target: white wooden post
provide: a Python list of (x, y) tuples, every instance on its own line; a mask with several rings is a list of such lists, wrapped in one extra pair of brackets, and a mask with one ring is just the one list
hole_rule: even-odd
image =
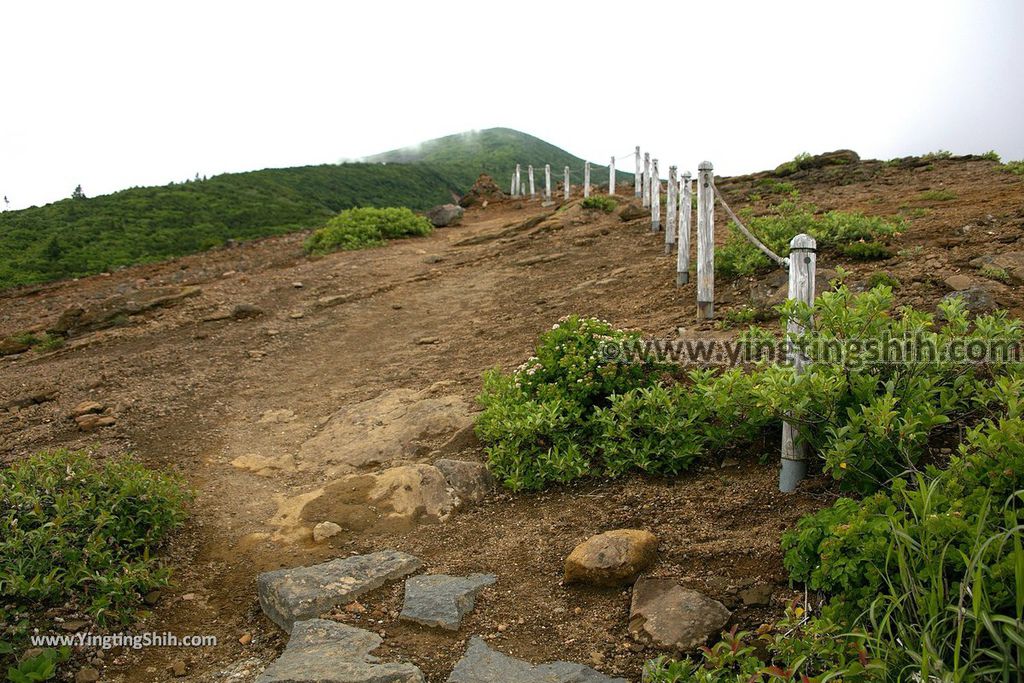
[(680, 286), (689, 282), (689, 276), (690, 237), (691, 229), (692, 197), (691, 174), (687, 170), (682, 176), (679, 199), (677, 266), (676, 285)]
[(522, 193), (521, 176), (521, 169), (520, 164), (516, 164), (515, 175), (515, 190), (514, 195), (519, 197)]
[(513, 172), (511, 176), (510, 189), (510, 196), (514, 196), (515, 192), (515, 173)]
[(697, 221), (697, 316), (698, 320), (714, 319), (714, 208), (713, 179), (713, 166), (711, 162), (705, 161), (699, 165), (697, 194), (698, 198)]
[(532, 164), (528, 166), (528, 172), (529, 194), (531, 199), (535, 198), (535, 193), (534, 170)]
[(650, 208), (650, 154), (645, 152), (644, 155), (643, 181), (642, 194), (642, 204), (643, 208)]
[(608, 192), (609, 196), (614, 196), (616, 193), (615, 166), (615, 158), (614, 156), (610, 158), (609, 171), (609, 186)]
[(671, 254), (675, 241), (677, 229), (677, 216), (678, 202), (677, 195), (678, 189), (677, 170), (677, 166), (670, 166), (668, 176), (665, 235), (665, 254)]
[(660, 178), (657, 159), (653, 159), (651, 165), (651, 228), (652, 232), (656, 233), (661, 230)]
[[(809, 235), (799, 234), (790, 241), (789, 268), (789, 299), (795, 299), (810, 305), (814, 302), (816, 270), (816, 240)], [(781, 492), (792, 492), (800, 481), (806, 476), (807, 466), (807, 444), (799, 438), (798, 427), (784, 421), (782, 433), (780, 482), (779, 487)], [(790, 318), (787, 322), (787, 354), (793, 364), (794, 372), (798, 375), (803, 373), (808, 359), (794, 346), (793, 339), (805, 330), (796, 320)]]
[(584, 168), (584, 182), (583, 197), (587, 199), (590, 195), (590, 162), (586, 161)]
[(641, 197), (642, 191), (642, 178), (641, 165), (640, 146), (635, 146), (635, 168), (634, 187), (635, 197)]
[(545, 193), (544, 198), (546, 202), (551, 202), (551, 169), (550, 164), (545, 164)]
[(567, 201), (570, 197), (570, 190), (571, 186), (570, 181), (570, 170), (569, 166), (564, 166), (564, 199)]

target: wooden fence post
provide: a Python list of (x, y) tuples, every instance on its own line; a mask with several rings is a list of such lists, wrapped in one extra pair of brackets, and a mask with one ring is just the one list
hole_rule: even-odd
[(635, 166), (634, 187), (635, 197), (641, 197), (642, 191), (642, 178), (641, 165), (640, 146), (635, 146)]
[[(809, 304), (813, 304), (815, 294), (816, 264), (816, 240), (809, 235), (799, 234), (790, 241), (789, 268), (789, 299), (794, 299)], [(807, 466), (807, 444), (799, 438), (799, 431), (797, 427), (788, 422), (783, 422), (781, 456), (781, 466), (779, 488), (781, 492), (792, 492), (800, 481), (806, 476)], [(807, 360), (803, 353), (794, 346), (793, 339), (803, 333), (804, 329), (796, 320), (790, 319), (787, 322), (787, 354), (793, 365), (794, 372), (798, 375), (803, 373)]]
[(655, 233), (659, 232), (661, 228), (660, 176), (658, 168), (658, 159), (653, 159), (651, 165), (651, 230)]
[(546, 202), (551, 202), (551, 169), (550, 164), (545, 164), (545, 193), (544, 198)]
[(514, 195), (519, 197), (522, 193), (521, 174), (521, 168), (520, 164), (516, 164), (515, 175), (515, 190)]
[(705, 161), (699, 164), (697, 194), (698, 198), (697, 221), (697, 316), (698, 320), (714, 319), (714, 217), (713, 166), (711, 162)]
[(568, 201), (570, 197), (571, 180), (570, 179), (570, 167), (565, 165), (564, 170), (564, 200)]
[(587, 199), (590, 195), (590, 162), (586, 161), (584, 168), (584, 182), (583, 197)]
[(689, 264), (692, 203), (691, 173), (687, 171), (682, 174), (682, 178), (679, 197), (677, 268), (676, 283), (678, 287), (689, 282)]
[(534, 170), (532, 164), (528, 166), (528, 172), (529, 194), (531, 199), (535, 198), (535, 193)]
[(513, 172), (511, 176), (510, 188), (510, 192), (509, 194), (510, 196), (514, 196), (515, 192), (515, 173)]
[(609, 169), (609, 186), (608, 192), (609, 196), (614, 196), (616, 193), (615, 164), (615, 158), (613, 155), (610, 160)]
[(642, 195), (642, 204), (643, 208), (650, 208), (650, 154), (646, 152), (644, 154), (643, 180)]
[(675, 241), (677, 229), (677, 214), (678, 204), (677, 193), (678, 189), (677, 170), (677, 166), (670, 166), (668, 176), (666, 211), (665, 240), (665, 254), (671, 254)]

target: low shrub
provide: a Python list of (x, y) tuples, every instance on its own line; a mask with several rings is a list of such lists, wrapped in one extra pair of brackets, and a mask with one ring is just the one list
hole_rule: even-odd
[(919, 157), (923, 160), (928, 161), (944, 160), (952, 158), (952, 152), (940, 149), (934, 152), (927, 153)]
[(1010, 281), (1010, 275), (1006, 269), (995, 266), (989, 265), (981, 267), (979, 274), (984, 277), (1000, 281), (1006, 283)]
[(584, 209), (595, 209), (600, 210), (606, 213), (611, 213), (617, 208), (618, 204), (616, 200), (610, 197), (601, 195), (593, 195), (582, 200), (581, 205)]
[(950, 190), (942, 189), (938, 189), (936, 190), (928, 190), (920, 193), (917, 197), (918, 200), (927, 201), (941, 201), (939, 202), (949, 201), (957, 199), (958, 195)]
[(407, 208), (367, 208), (346, 209), (327, 222), (325, 226), (317, 230), (306, 240), (305, 247), (308, 253), (320, 254), (341, 250), (355, 250), (383, 245), (387, 239), (430, 235), (433, 229), (431, 223), (424, 217), (417, 215)]
[(903, 286), (900, 280), (889, 272), (875, 272), (868, 278), (866, 285), (868, 289), (872, 289), (883, 286), (891, 288), (893, 291)]
[[(881, 244), (873, 247), (852, 247), (853, 244), (872, 244), (883, 238), (896, 234), (902, 227), (901, 221), (891, 222), (879, 217), (871, 217), (859, 214), (834, 211), (816, 215), (814, 207), (794, 201), (785, 201), (778, 205), (770, 215), (754, 217), (749, 211), (741, 211), (741, 218), (752, 232), (776, 253), (785, 256), (788, 252), (789, 241), (798, 234), (807, 233), (816, 239), (819, 250), (839, 247), (851, 249), (851, 257), (860, 258), (862, 254), (872, 254), (875, 259), (884, 251), (888, 253)], [(749, 275), (772, 266), (771, 262), (739, 232), (731, 226), (726, 244), (715, 251), (715, 271), (725, 276)]]
[(145, 593), (168, 582), (168, 571), (152, 556), (172, 531), (183, 524), (188, 493), (179, 479), (152, 471), (129, 460), (114, 460), (99, 464), (82, 452), (57, 451), (41, 453), (0, 472), (0, 571), (0, 594), (16, 607), (27, 607), (75, 604), (102, 623), (108, 620), (128, 622)]
[(1016, 161), (1009, 161), (1001, 165), (1001, 169), (1006, 172), (1012, 173), (1018, 175), (1024, 175), (1024, 160), (1020, 160)]
[(980, 155), (981, 158), (998, 163), (1002, 162), (999, 154), (994, 150), (990, 150)]
[(890, 258), (894, 255), (892, 251), (882, 243), (873, 242), (855, 242), (839, 246), (839, 252), (852, 260), (859, 261), (884, 260)]

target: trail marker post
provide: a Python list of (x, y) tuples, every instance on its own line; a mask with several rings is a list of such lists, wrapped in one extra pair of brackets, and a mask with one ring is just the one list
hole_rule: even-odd
[(513, 172), (511, 176), (510, 189), (509, 195), (514, 197), (515, 191), (515, 173)]
[(653, 159), (651, 165), (651, 231), (655, 233), (659, 232), (661, 228), (660, 176), (658, 168), (658, 159)]
[(678, 287), (689, 282), (690, 234), (691, 230), (692, 198), (691, 174), (687, 171), (682, 174), (679, 197), (678, 234), (677, 265), (676, 283)]
[(586, 161), (584, 168), (584, 182), (583, 197), (587, 199), (590, 195), (590, 162)]
[(677, 229), (677, 218), (678, 202), (677, 195), (678, 191), (677, 166), (670, 166), (668, 176), (666, 211), (665, 240), (665, 255), (671, 254), (675, 241)]
[(641, 197), (642, 191), (642, 174), (641, 165), (640, 146), (635, 146), (635, 166), (634, 187), (635, 197)]
[(698, 180), (697, 195), (698, 199), (697, 220), (697, 320), (714, 319), (714, 217), (713, 166), (711, 162), (705, 161), (698, 166)]
[(520, 196), (522, 192), (521, 177), (521, 169), (520, 164), (516, 164), (515, 173), (515, 189), (514, 196)]
[(570, 197), (570, 190), (571, 186), (570, 175), (570, 170), (569, 166), (564, 166), (564, 180), (563, 184), (564, 194), (564, 200), (568, 201)]
[(550, 164), (545, 164), (545, 190), (544, 199), (547, 203), (551, 201), (551, 169)]
[(642, 195), (642, 204), (643, 208), (650, 208), (650, 154), (645, 152), (644, 155), (643, 180)]
[[(809, 235), (800, 234), (791, 239), (788, 263), (789, 273), (789, 289), (788, 298), (797, 300), (810, 305), (814, 302), (816, 271), (816, 240)], [(799, 428), (788, 422), (783, 423), (781, 450), (781, 466), (779, 488), (781, 492), (793, 492), (800, 481), (807, 475), (807, 443), (799, 438)], [(793, 340), (804, 332), (804, 328), (794, 319), (788, 319), (787, 324), (787, 354), (793, 365), (795, 374), (802, 375), (808, 360), (801, 350), (796, 348)]]
[(608, 192), (609, 196), (614, 196), (616, 193), (615, 164), (615, 158), (614, 156), (610, 158), (609, 171), (609, 181)]
[(528, 168), (528, 172), (529, 194), (531, 199), (535, 198), (535, 192), (534, 171), (533, 166), (529, 164)]

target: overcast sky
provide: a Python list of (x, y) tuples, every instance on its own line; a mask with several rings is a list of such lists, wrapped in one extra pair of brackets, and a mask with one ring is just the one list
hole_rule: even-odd
[(601, 164), (639, 144), (662, 161), (693, 170), (707, 158), (725, 175), (770, 168), (798, 153), (853, 148), (865, 157), (888, 158), (943, 149), (966, 154), (994, 149), (1008, 159), (1024, 158), (1024, 2), (1017, 0), (802, 2), (726, 1), (620, 3), (607, 10), (602, 3), (386, 2), (133, 2), (6, 2), (0, 28), (0, 192), (17, 208), (64, 198), (80, 183), (88, 195), (230, 171), (331, 162), (361, 156), (464, 130), (505, 126), (528, 132)]

